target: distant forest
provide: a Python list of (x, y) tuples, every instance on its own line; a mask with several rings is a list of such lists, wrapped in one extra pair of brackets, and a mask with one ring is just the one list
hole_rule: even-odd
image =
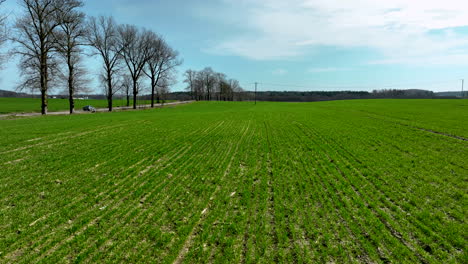
[[(255, 93), (250, 91), (236, 93), (233, 98), (233, 100), (238, 101), (252, 100), (265, 101), (290, 102), (305, 102), (322, 101), (339, 100), (362, 99), (393, 99), (420, 99), (443, 98), (450, 98), (455, 99), (460, 97), (461, 93), (435, 93), (431, 91), (425, 90), (409, 89), (411, 90), (375, 90), (371, 92), (363, 91), (263, 91)], [(167, 95), (167, 98), (171, 100), (185, 100), (196, 99), (192, 97), (190, 92), (175, 92)]]
[[(223, 94), (217, 93), (213, 94), (211, 100), (228, 101), (252, 101), (256, 99), (260, 101), (295, 102), (304, 102), (323, 101), (338, 100), (361, 99), (383, 99), (387, 98), (404, 99), (429, 99), (433, 98), (456, 99), (461, 97), (461, 92), (441, 92), (435, 93), (431, 91), (423, 90), (375, 90), (371, 92), (363, 91), (311, 91), (307, 92), (297, 91), (263, 91), (255, 93), (250, 91), (241, 91), (232, 93), (232, 96), (226, 98)], [(196, 95), (190, 92), (171, 92), (163, 95), (162, 101), (169, 100), (178, 100), (182, 101), (193, 100), (197, 100)], [(0, 90), (0, 97), (35, 97), (39, 98), (39, 95), (34, 95), (9, 91)], [(102, 99), (106, 99), (106, 94), (84, 95), (76, 95), (77, 98)], [(151, 98), (151, 94), (139, 96), (139, 99), (145, 99), (147, 100)], [(67, 95), (55, 95), (56, 98), (67, 98)], [(468, 97), (467, 92), (464, 97)]]

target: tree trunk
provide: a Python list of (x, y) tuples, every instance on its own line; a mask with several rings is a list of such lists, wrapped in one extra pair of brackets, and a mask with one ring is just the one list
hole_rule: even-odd
[(71, 87), (69, 82), (69, 108), (70, 114), (73, 114), (74, 112), (74, 91), (72, 87), (72, 85)]
[(152, 76), (151, 79), (151, 85), (152, 89), (151, 94), (151, 108), (154, 108), (155, 91), (155, 85), (156, 87), (155, 80), (154, 76)]
[(126, 101), (126, 106), (129, 107), (130, 105), (130, 96), (128, 90), (127, 92), (126, 99), (127, 103)]
[(112, 88), (112, 84), (111, 73), (109, 72), (107, 73), (108, 91), (107, 90), (108, 94), (107, 96), (108, 102), (108, 106), (109, 112), (112, 112), (113, 108), (113, 104), (112, 93), (113, 93)]
[(158, 90), (157, 89), (157, 85), (159, 81), (161, 76), (161, 72), (159, 71), (154, 83), (155, 91), (156, 89), (157, 104), (161, 103), (160, 102), (160, 95)]
[(73, 67), (71, 66), (70, 55), (68, 60), (69, 66), (69, 76), (68, 80), (69, 96), (69, 108), (70, 114), (73, 114), (74, 112), (74, 89), (73, 85), (74, 79), (73, 81), (74, 72)]
[(48, 71), (47, 70), (47, 59), (46, 55), (42, 54), (41, 63), (41, 74), (40, 78), (41, 92), (41, 113), (42, 115), (46, 115), (48, 111), (47, 92), (47, 80), (48, 76), (47, 75)]
[(46, 115), (47, 113), (47, 92), (43, 89), (41, 89), (41, 113), (42, 115)]
[(136, 80), (133, 80), (133, 109), (137, 109), (137, 84)]
[(113, 102), (113, 100), (112, 95), (108, 95), (107, 97), (108, 105), (109, 112), (112, 112), (113, 110), (113, 106), (112, 108)]

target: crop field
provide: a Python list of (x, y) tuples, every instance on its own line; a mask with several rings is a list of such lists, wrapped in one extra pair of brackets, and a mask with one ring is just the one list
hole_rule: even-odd
[[(0, 97), (0, 114), (17, 113), (41, 112), (41, 100), (38, 98), (4, 98)], [(88, 100), (75, 100), (75, 109), (80, 110), (87, 105), (91, 105), (97, 108), (107, 108), (107, 100), (98, 100), (90, 99)], [(49, 99), (49, 106), (48, 104), (49, 111), (61, 111), (69, 109), (69, 103), (68, 99)], [(126, 106), (126, 100), (118, 99), (114, 99), (113, 104), (114, 107), (119, 107)], [(150, 100), (138, 100), (138, 105), (151, 104)]]
[(126, 262), (131, 263), (468, 263), (467, 247), (468, 109), (468, 100), (357, 100), (313, 103), (273, 103), (201, 102), (169, 108), (133, 112), (103, 113), (88, 115), (37, 117), (24, 119), (0, 120), (0, 263), (48, 263), (65, 262), (104, 263)]

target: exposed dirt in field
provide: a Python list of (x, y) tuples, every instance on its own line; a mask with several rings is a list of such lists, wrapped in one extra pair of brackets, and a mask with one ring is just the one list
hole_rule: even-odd
[(4, 162), (4, 165), (8, 165), (21, 162), (21, 161), (25, 160), (25, 158), (21, 158), (19, 159), (18, 159), (6, 162), (5, 164)]
[(399, 122), (387, 120), (388, 119), (379, 118), (372, 116), (367, 116), (370, 118), (379, 120), (389, 122), (403, 126), (431, 133), (444, 136), (449, 137), (460, 140), (464, 141), (468, 141), (468, 139), (463, 137), (446, 133), (423, 128), (410, 125)]
[[(41, 116), (41, 113), (12, 113), (8, 114), (0, 115), (0, 119), (3, 119), (15, 117), (30, 117)], [(117, 112), (118, 111), (132, 111), (150, 109), (152, 105), (142, 105), (137, 108), (138, 109), (134, 109), (131, 107), (115, 107), (114, 106), (113, 111)], [(171, 106), (190, 103), (194, 102), (192, 101), (181, 101), (179, 102), (174, 102), (162, 104), (155, 104), (155, 108), (161, 108), (165, 106)], [(70, 114), (68, 110), (66, 111), (65, 111), (48, 112), (47, 115), (68, 115)], [(84, 111), (80, 110), (75, 110), (74, 114), (91, 114), (91, 112)], [(99, 108), (95, 110), (97, 111), (95, 112), (108, 112), (108, 108)]]
[[(47, 145), (50, 147), (54, 145), (61, 144), (66, 140), (86, 135), (92, 133), (107, 129), (120, 127), (125, 125), (115, 125), (117, 126), (113, 126), (101, 127), (95, 130), (83, 132), (73, 135), (62, 137), (44, 141), (39, 143), (37, 143), (30, 145), (2, 152), (0, 152), (0, 154), (4, 154), (14, 152), (20, 151), (38, 146), (42, 146)], [(32, 141), (36, 143), (37, 140)]]
[[(173, 262), (173, 264), (179, 264), (184, 262), (185, 257), (193, 245), (194, 240), (197, 235), (201, 232), (202, 224), (205, 220), (218, 194), (222, 187), (218, 186), (217, 187), (210, 196), (208, 202), (201, 213), (199, 219), (192, 229), (190, 233), (186, 238), (183, 245), (178, 254), (176, 258)], [(230, 147), (227, 154), (232, 153), (230, 160), (226, 169), (223, 175), (223, 178), (226, 178), (230, 172), (233, 161), (238, 152), (239, 146), (245, 136), (250, 128), (250, 121), (245, 129), (233, 152), (231, 152), (233, 148), (232, 144)]]
[(468, 139), (466, 138), (445, 133), (432, 130), (428, 129), (414, 127), (422, 131), (424, 131), (436, 134), (445, 136), (457, 139), (464, 141), (468, 141)]

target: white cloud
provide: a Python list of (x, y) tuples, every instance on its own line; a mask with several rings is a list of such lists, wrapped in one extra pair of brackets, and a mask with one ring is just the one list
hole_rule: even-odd
[(463, 66), (468, 65), (468, 53), (463, 54), (453, 54), (435, 55), (423, 57), (424, 56), (418, 57), (400, 57), (390, 58), (379, 60), (371, 61), (367, 64), (372, 65), (397, 64), (404, 65), (424, 65), (441, 66), (454, 65), (459, 66)]
[(324, 68), (312, 68), (308, 69), (308, 72), (311, 73), (322, 73), (333, 72), (344, 71), (348, 71), (351, 69), (347, 68), (342, 68), (330, 67), (326, 67)]
[(283, 69), (279, 68), (281, 69), (277, 69), (272, 72), (275, 76), (276, 75), (282, 76), (287, 74), (288, 72), (287, 70)]
[(442, 56), (456, 49), (466, 52), (468, 45), (468, 35), (456, 33), (449, 28), (468, 26), (468, 1), (456, 0), (357, 0), (349, 1), (331, 0), (221, 0), (229, 10), (225, 16), (237, 16), (236, 21), (244, 21), (241, 25), (237, 24), (236, 28), (244, 24), (244, 33), (231, 36), (214, 48), (214, 52), (242, 56), (256, 60), (263, 60), (296, 58), (315, 50), (321, 46), (356, 47), (364, 47), (379, 51), (390, 61), (410, 57), (412, 61), (429, 56)]

